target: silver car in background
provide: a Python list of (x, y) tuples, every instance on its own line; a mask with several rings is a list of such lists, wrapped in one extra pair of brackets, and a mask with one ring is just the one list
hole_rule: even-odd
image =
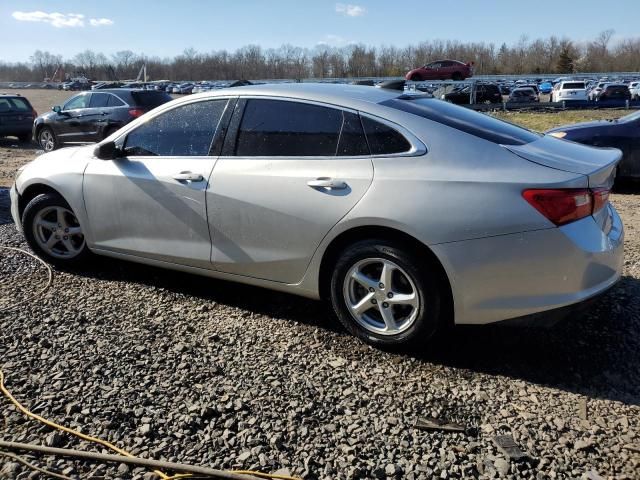
[(424, 95), (361, 86), (292, 84), (243, 87), (202, 93), (168, 103), (140, 117), (94, 147), (67, 148), (41, 156), (21, 170), (11, 191), (13, 217), (34, 252), (53, 264), (78, 265), (98, 254), (329, 300), (346, 329), (365, 341), (383, 348), (421, 344), (447, 323), (483, 324), (522, 317), (576, 304), (608, 289), (620, 278), (623, 261), (623, 226), (608, 197), (620, 151), (613, 149), (597, 149), (545, 136)]

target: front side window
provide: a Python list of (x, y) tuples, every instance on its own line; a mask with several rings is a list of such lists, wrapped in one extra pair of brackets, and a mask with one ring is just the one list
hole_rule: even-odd
[(63, 110), (71, 110), (83, 108), (88, 108), (89, 94), (81, 94), (71, 98), (64, 106)]
[(292, 101), (249, 99), (245, 108), (237, 136), (235, 152), (237, 156), (332, 156), (336, 155), (343, 118), (342, 112), (336, 109)]
[(140, 126), (127, 135), (123, 153), (128, 156), (204, 156), (208, 155), (214, 135), (227, 103), (227, 99), (204, 101), (180, 106), (163, 113)]

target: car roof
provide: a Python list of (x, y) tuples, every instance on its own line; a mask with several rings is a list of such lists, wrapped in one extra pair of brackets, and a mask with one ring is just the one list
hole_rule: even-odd
[(317, 83), (295, 84), (289, 83), (287, 84), (271, 84), (236, 87), (200, 93), (194, 96), (206, 97), (231, 96), (269, 96), (314, 101), (342, 106), (349, 108), (357, 109), (368, 104), (378, 104), (384, 101), (400, 96), (403, 92), (399, 91), (365, 86), (338, 84), (325, 84)]

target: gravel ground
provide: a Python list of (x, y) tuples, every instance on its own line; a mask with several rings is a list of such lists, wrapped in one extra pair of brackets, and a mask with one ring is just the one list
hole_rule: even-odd
[[(28, 256), (0, 251), (0, 364), (6, 375), (6, 385), (21, 402), (42, 416), (114, 442), (140, 456), (228, 469), (245, 467), (271, 473), (283, 468), (305, 478), (592, 478), (640, 479), (640, 454), (631, 450), (640, 444), (640, 194), (626, 193), (612, 195), (627, 228), (625, 274), (623, 280), (584, 315), (547, 330), (490, 327), (458, 328), (444, 343), (412, 356), (385, 353), (363, 345), (345, 333), (322, 304), (274, 292), (111, 260), (99, 262), (92, 271), (71, 273), (56, 270), (53, 287), (25, 307), (9, 308), (7, 304), (38, 290), (47, 272)], [(0, 398), (0, 439), (95, 450), (100, 448), (44, 427), (18, 413), (4, 398)], [(144, 470), (115, 465), (99, 465), (43, 457), (35, 462), (83, 478), (152, 478)], [(415, 429), (416, 419), (431, 416), (468, 426), (467, 433), (428, 432)], [(519, 462), (509, 461), (491, 441), (496, 434), (510, 434), (529, 458)], [(0, 478), (22, 479), (37, 477), (13, 461), (0, 457)], [(26, 246), (10, 222), (0, 226), (0, 245)], [(7, 195), (0, 192), (0, 224), (6, 211)]]

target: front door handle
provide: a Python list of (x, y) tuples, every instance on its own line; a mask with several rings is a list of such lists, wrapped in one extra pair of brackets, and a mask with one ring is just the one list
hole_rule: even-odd
[(330, 177), (320, 177), (313, 180), (308, 180), (307, 185), (313, 188), (325, 188), (335, 190), (340, 190), (345, 189), (348, 187), (347, 183), (341, 180), (329, 178)]
[(194, 173), (187, 171), (183, 171), (185, 172), (180, 172), (180, 173), (173, 176), (174, 179), (178, 181), (197, 182), (203, 181), (204, 177), (200, 174)]

